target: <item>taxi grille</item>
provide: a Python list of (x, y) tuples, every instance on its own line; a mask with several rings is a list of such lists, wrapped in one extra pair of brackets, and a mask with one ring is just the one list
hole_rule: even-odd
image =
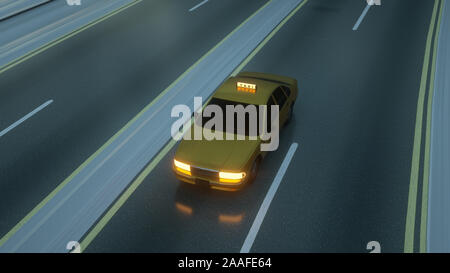
[(191, 166), (191, 172), (193, 176), (199, 177), (205, 179), (212, 180), (216, 180), (219, 178), (218, 171), (211, 170), (195, 167)]

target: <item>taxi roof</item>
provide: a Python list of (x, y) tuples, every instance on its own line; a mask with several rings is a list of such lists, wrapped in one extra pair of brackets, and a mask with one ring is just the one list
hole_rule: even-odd
[[(230, 78), (223, 83), (216, 91), (213, 96), (214, 98), (218, 98), (231, 101), (244, 103), (247, 104), (262, 105), (266, 104), (269, 98), (272, 93), (277, 87), (281, 85), (280, 83), (249, 77), (243, 77), (238, 75), (238, 76)], [(252, 93), (253, 92), (238, 91), (237, 86), (237, 82), (241, 82), (256, 85), (256, 92)]]

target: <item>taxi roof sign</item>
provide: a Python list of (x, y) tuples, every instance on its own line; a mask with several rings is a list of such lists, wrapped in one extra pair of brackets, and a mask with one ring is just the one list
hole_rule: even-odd
[(237, 82), (237, 89), (238, 91), (242, 91), (246, 92), (255, 93), (256, 91), (256, 84), (247, 83), (243, 82)]

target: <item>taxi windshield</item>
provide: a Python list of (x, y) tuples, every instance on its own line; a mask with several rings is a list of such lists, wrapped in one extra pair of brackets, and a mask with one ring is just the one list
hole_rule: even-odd
[[(238, 119), (240, 115), (235, 111), (232, 113), (234, 117), (233, 126), (227, 126), (227, 105), (233, 106), (233, 108), (241, 106), (245, 109), (249, 104), (238, 102), (231, 101), (217, 98), (212, 98), (208, 105), (215, 105), (219, 107), (222, 111), (222, 121), (223, 131), (234, 134), (238, 134)], [(249, 111), (246, 111), (242, 114), (245, 115), (244, 125), (245, 131), (244, 130), (245, 136), (259, 136), (259, 114), (258, 105), (253, 105), (256, 110), (253, 116), (257, 116), (252, 119)], [(203, 113), (202, 117), (196, 120), (196, 124), (203, 127), (207, 122), (215, 117), (215, 112), (211, 112), (211, 117), (205, 117), (205, 114)], [(256, 130), (254, 132), (250, 132), (251, 127), (250, 124), (255, 123), (257, 124), (253, 124)], [(217, 129), (213, 125), (212, 130)], [(227, 127), (232, 127), (228, 129)]]

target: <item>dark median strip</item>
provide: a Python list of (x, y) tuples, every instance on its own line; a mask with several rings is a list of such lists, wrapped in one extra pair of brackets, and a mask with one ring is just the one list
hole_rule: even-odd
[(0, 22), (35, 8), (54, 0), (7, 0), (5, 1), (1, 1), (0, 4)]

